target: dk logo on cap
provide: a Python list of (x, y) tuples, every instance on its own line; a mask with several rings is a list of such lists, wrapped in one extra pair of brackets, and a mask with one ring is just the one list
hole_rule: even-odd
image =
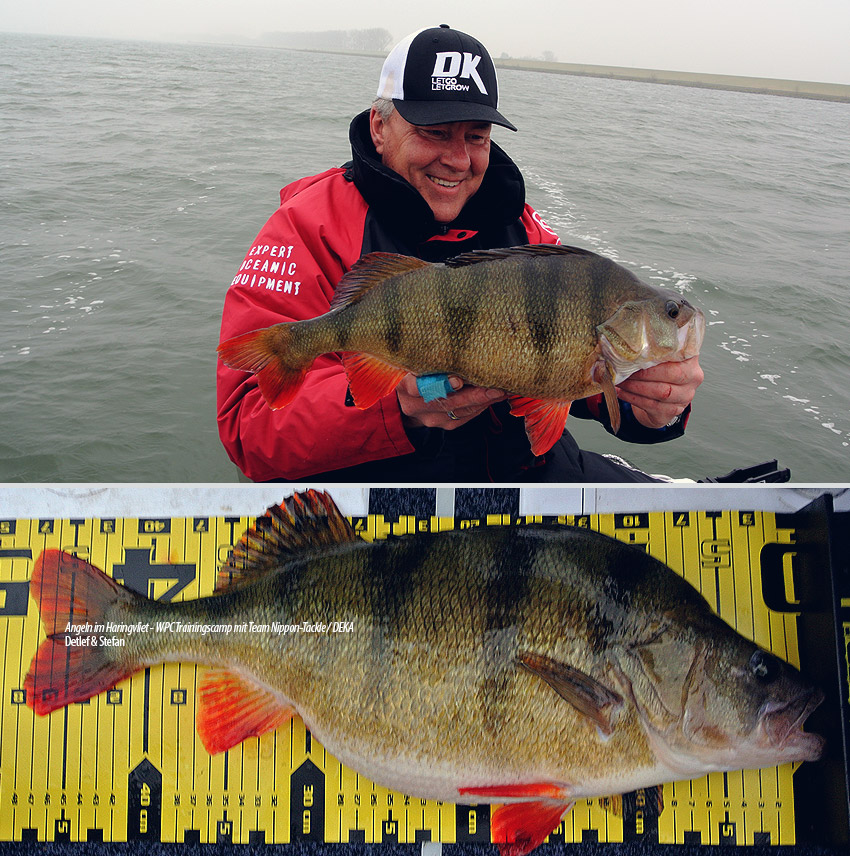
[(457, 121), (481, 121), (495, 123), (516, 131), (514, 125), (498, 112), (498, 86), (495, 67), (485, 47), (471, 36), (443, 25), (441, 27), (424, 29), (410, 35), (397, 45), (388, 56), (383, 66), (377, 96), (392, 100), (402, 117), (412, 124), (431, 125)]

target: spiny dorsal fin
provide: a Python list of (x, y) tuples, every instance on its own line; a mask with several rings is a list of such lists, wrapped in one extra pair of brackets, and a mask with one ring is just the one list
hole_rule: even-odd
[(533, 244), (522, 246), (474, 251), (462, 254), (447, 260), (444, 264), (448, 267), (459, 267), (519, 256), (536, 257), (551, 255), (578, 255), (596, 257), (596, 253), (582, 248), (563, 245), (541, 244)]
[(431, 264), (414, 257), (384, 252), (374, 252), (361, 257), (343, 277), (337, 287), (329, 308), (331, 309), (357, 302), (374, 286), (393, 276), (400, 275), (423, 267), (427, 267)]
[(245, 532), (218, 574), (217, 589), (256, 578), (279, 566), (282, 562), (304, 554), (340, 544), (360, 540), (327, 493), (309, 490), (294, 495), (272, 507)]

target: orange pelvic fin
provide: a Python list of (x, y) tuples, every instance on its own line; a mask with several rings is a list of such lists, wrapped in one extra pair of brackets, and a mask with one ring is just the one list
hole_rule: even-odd
[[(44, 715), (75, 702), (83, 701), (113, 686), (139, 669), (143, 664), (113, 659), (118, 648), (99, 645), (101, 631), (94, 632), (95, 625), (105, 623), (105, 614), (117, 605), (130, 609), (143, 598), (120, 585), (89, 563), (61, 550), (45, 550), (37, 560), (30, 583), (30, 593), (37, 604), (48, 638), (39, 646), (24, 682), (26, 702), (37, 714)], [(75, 631), (66, 630), (69, 623), (75, 626)]]
[(205, 674), (199, 686), (196, 725), (198, 733), (209, 754), (215, 754), (228, 750), (250, 737), (258, 736), (278, 728), (290, 720), (296, 711), (284, 704), (269, 690), (227, 670), (211, 670)]
[(570, 408), (570, 402), (553, 401), (518, 397), (510, 398), (512, 415), (525, 417), (526, 432), (531, 443), (532, 454), (541, 455), (553, 447), (563, 433)]
[(524, 856), (543, 843), (547, 836), (555, 830), (574, 803), (541, 801), (516, 803), (497, 806), (491, 816), (491, 832), (493, 841), (497, 844), (501, 856)]
[(219, 345), (217, 350), (222, 361), (231, 368), (255, 373), (263, 397), (272, 409), (279, 409), (290, 403), (300, 388), (314, 355), (305, 360), (292, 351), (290, 324), (284, 323), (274, 326), (246, 333), (228, 340)]
[(407, 372), (368, 354), (346, 352), (341, 358), (348, 378), (350, 390), (356, 406), (360, 409), (367, 409), (396, 388)]

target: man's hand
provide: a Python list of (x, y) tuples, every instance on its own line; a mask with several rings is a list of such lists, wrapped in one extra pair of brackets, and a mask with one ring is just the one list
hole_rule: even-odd
[(631, 404), (636, 418), (644, 427), (655, 428), (663, 427), (680, 415), (693, 399), (697, 389), (705, 378), (697, 356), (684, 361), (664, 363), (636, 372), (617, 387), (617, 394), (620, 399)]
[(449, 396), (426, 403), (418, 391), (414, 374), (407, 374), (396, 389), (398, 399), (403, 415), (403, 420), (406, 425), (417, 427), (424, 426), (452, 430), (459, 427), (480, 414), (495, 402), (504, 400), (509, 396), (501, 390), (484, 388), (464, 383), (461, 379), (455, 376), (450, 376), (449, 381), (454, 390)]

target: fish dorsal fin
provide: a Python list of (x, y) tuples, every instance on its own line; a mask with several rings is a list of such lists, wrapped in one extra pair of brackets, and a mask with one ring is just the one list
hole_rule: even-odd
[(279, 505), (272, 506), (242, 536), (218, 574), (217, 589), (221, 589), (234, 583), (254, 579), (279, 566), (282, 562), (307, 553), (343, 543), (359, 541), (358, 536), (327, 493), (310, 490), (294, 494)]
[(292, 718), (295, 713), (294, 709), (276, 697), (272, 691), (230, 671), (215, 668), (204, 675), (198, 689), (198, 707), (196, 717), (197, 732), (209, 754), (216, 754), (232, 748), (250, 737), (257, 737), (269, 731), (275, 730)]
[(391, 277), (404, 274), (425, 267), (431, 264), (414, 257), (384, 252), (374, 252), (361, 257), (343, 277), (338, 284), (330, 304), (330, 309), (334, 309), (357, 302), (376, 285)]
[(449, 259), (444, 264), (448, 267), (459, 267), (514, 257), (531, 257), (576, 255), (596, 257), (596, 253), (582, 248), (564, 245), (542, 244), (531, 244), (513, 247), (474, 251), (462, 254)]
[(522, 666), (545, 681), (555, 692), (598, 726), (601, 732), (608, 737), (612, 733), (623, 705), (622, 697), (580, 670), (543, 655), (522, 651), (518, 656), (519, 661)]

